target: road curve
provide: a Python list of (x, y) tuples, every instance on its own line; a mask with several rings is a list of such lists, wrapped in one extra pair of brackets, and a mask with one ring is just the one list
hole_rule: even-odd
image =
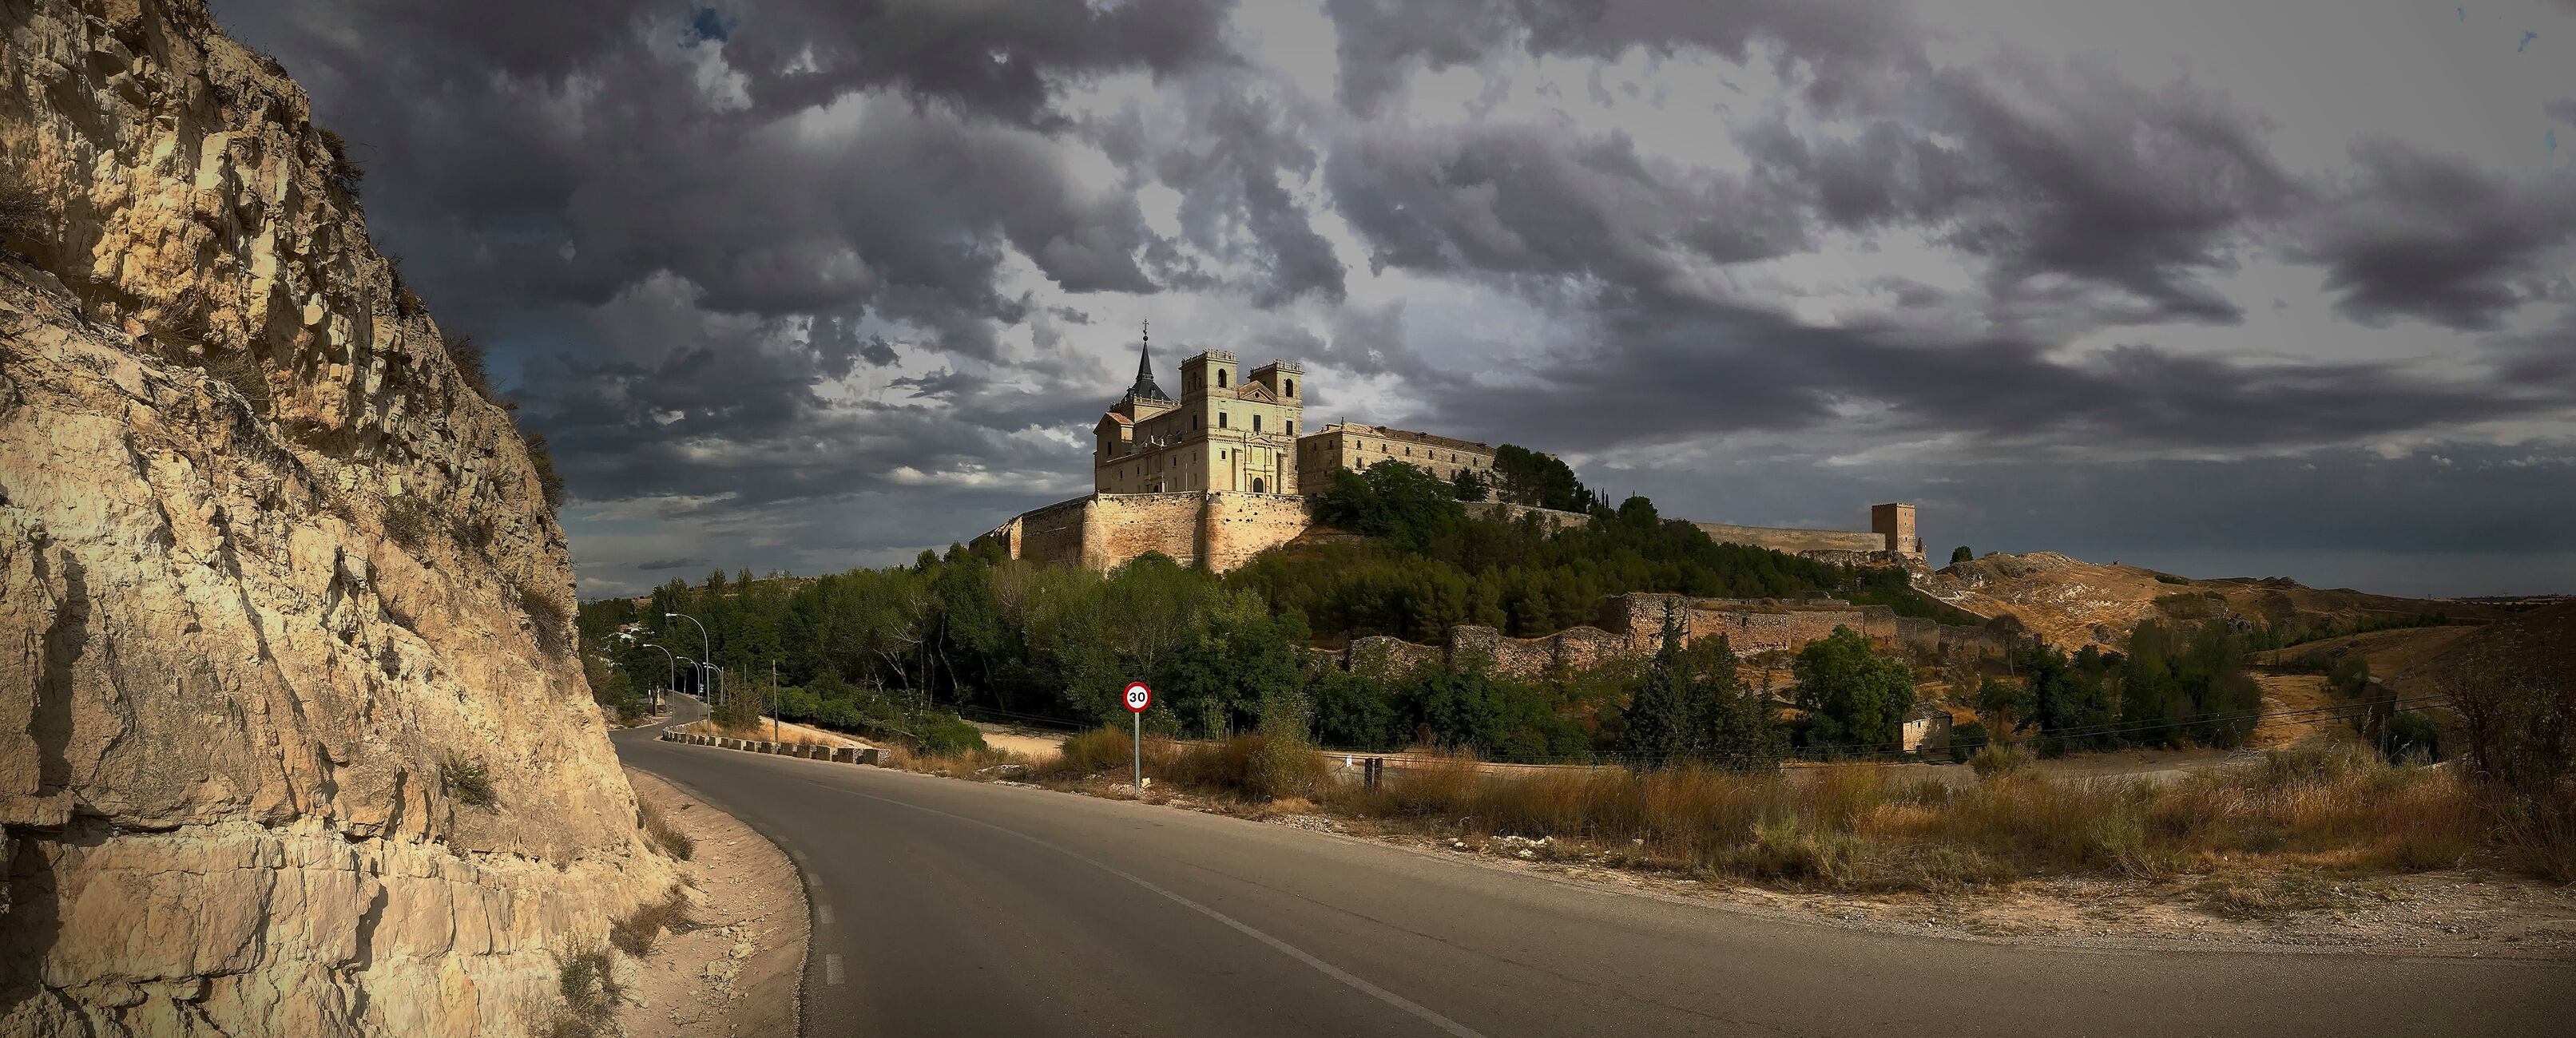
[(806, 979), (806, 1035), (1485, 1035), (2146, 1035), (2565, 1034), (2576, 963), (2288, 953), (2099, 951), (2010, 946), (1852, 931), (1584, 888), (1352, 840), (1169, 808), (656, 741), (651, 727), (616, 733), (620, 756), (733, 813), (786, 848), (804, 873), (815, 915)]

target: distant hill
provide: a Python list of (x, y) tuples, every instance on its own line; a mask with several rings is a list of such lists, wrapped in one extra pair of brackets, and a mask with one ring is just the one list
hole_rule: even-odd
[(1991, 619), (2008, 615), (2051, 643), (2071, 650), (2090, 643), (2113, 648), (2139, 623), (2148, 619), (2233, 619), (2245, 626), (2318, 634), (2359, 631), (2411, 622), (2431, 614), (2457, 622), (2483, 622), (2515, 615), (2514, 604), (2490, 600), (2400, 598), (2344, 589), (2315, 589), (2283, 577), (2194, 579), (2131, 565), (2090, 563), (2051, 551), (2022, 554), (1998, 554), (1951, 565), (1916, 581), (1919, 590), (1966, 612)]

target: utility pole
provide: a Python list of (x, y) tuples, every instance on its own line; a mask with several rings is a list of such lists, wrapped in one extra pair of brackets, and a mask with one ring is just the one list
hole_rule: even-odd
[(769, 710), (771, 722), (772, 742), (778, 740), (778, 719), (777, 714), (778, 684), (775, 659), (771, 663), (771, 683), (769, 691)]

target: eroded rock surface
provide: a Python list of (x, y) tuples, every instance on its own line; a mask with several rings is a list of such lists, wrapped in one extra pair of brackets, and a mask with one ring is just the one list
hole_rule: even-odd
[[(573, 657), (569, 560), (533, 462), (506, 415), (462, 379), (425, 310), (371, 246), (337, 146), (310, 122), (305, 98), (274, 64), (221, 36), (199, 0), (0, 3), (0, 204), (42, 216), (0, 228), (0, 850), (8, 875), (0, 916), (0, 1033), (467, 1034), (511, 1032), (552, 1002), (558, 952), (597, 940), (610, 917), (666, 889), (671, 871), (641, 843), (631, 795)], [(488, 770), (493, 804), (471, 804), (460, 768)]]

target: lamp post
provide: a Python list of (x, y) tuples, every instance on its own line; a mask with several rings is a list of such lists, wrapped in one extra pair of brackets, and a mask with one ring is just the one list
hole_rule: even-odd
[[(685, 614), (665, 611), (665, 619), (675, 618), (688, 620), (700, 630), (702, 638), (702, 661), (712, 661), (711, 640), (702, 622)], [(716, 698), (721, 699), (721, 673), (719, 669)]]
[[(671, 689), (676, 691), (676, 662), (677, 658), (670, 650), (655, 643), (641, 643), (642, 647), (651, 648), (665, 653), (666, 657), (670, 657), (670, 674), (668, 683)], [(661, 706), (661, 696), (657, 690), (655, 705), (657, 712)]]

